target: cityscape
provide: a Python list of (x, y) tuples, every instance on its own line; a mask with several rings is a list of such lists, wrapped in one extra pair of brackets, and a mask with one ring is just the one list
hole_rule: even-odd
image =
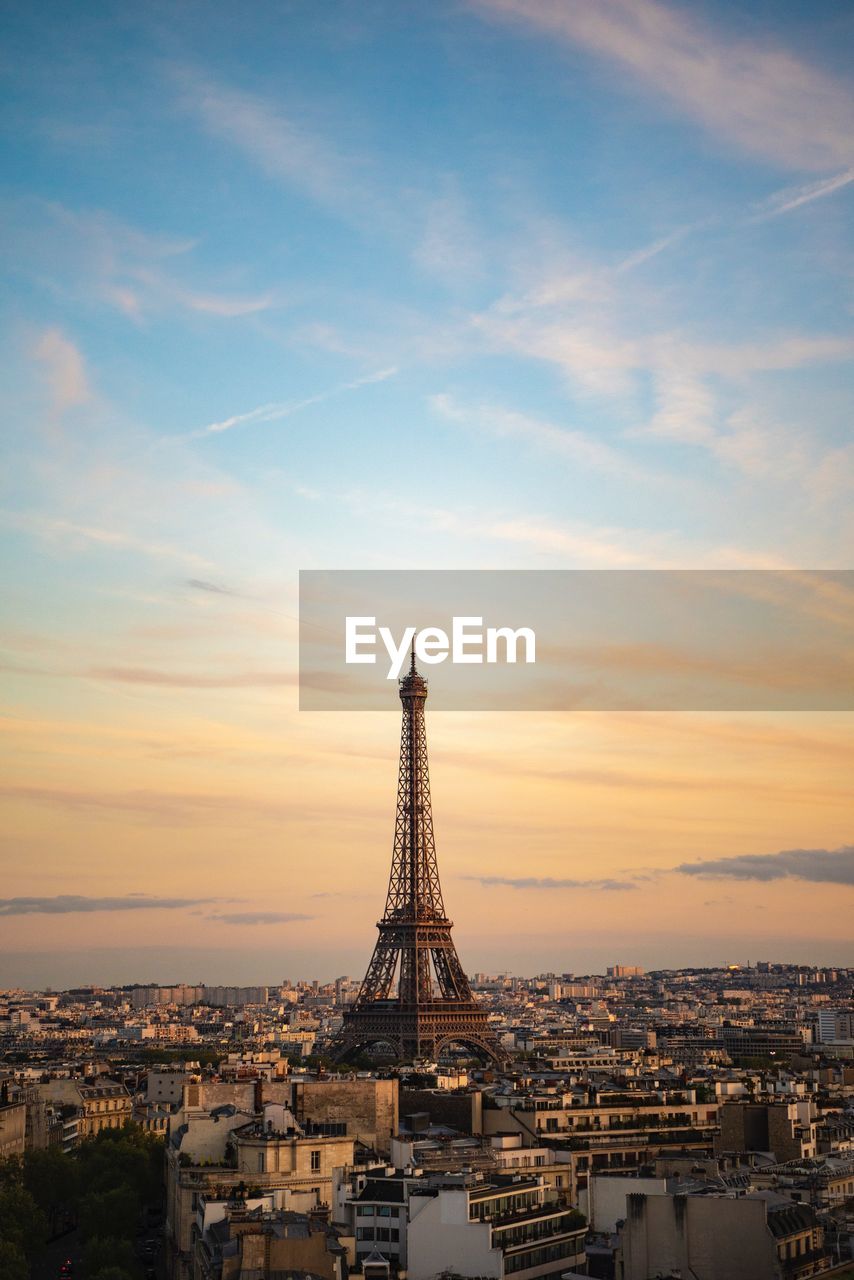
[[(129, 1267), (178, 1278), (302, 1270), (334, 1280), (347, 1276), (618, 1276), (633, 1280), (660, 1275), (779, 1277), (851, 1274), (854, 1233), (854, 972), (759, 961), (750, 967), (647, 972), (616, 962), (606, 974), (472, 975), (472, 991), (502, 1052), (501, 1065), (479, 1065), (460, 1050), (443, 1061), (333, 1063), (331, 1051), (360, 989), (355, 979), (287, 981), (272, 987), (134, 986), (43, 993), (5, 992), (0, 1000), (0, 1157), (30, 1159), (62, 1153), (69, 1160), (99, 1138), (118, 1137), (127, 1124), (165, 1143), (163, 1184), (143, 1234), (131, 1218)], [(81, 1248), (79, 1227), (60, 1239), (62, 1254)]]
[(854, 1280), (854, 334), (851, 300), (854, 181), (854, 4), (714, 0), (179, 0), (34, 0), (2, 6), (0, 268), (0, 1280)]
[[(65, 1255), (83, 1246), (83, 1267), (171, 1280), (294, 1275), (385, 1280), (495, 1276), (644, 1280), (663, 1275), (779, 1280), (854, 1273), (854, 970), (774, 963), (646, 972), (640, 966), (616, 962), (603, 974), (465, 975), (443, 902), (433, 824), (425, 709), (430, 691), (412, 649), (409, 671), (399, 680), (402, 723), (394, 840), (386, 905), (365, 979), (286, 980), (275, 986), (133, 985), (0, 994), (0, 1155), (46, 1227), (49, 1212)], [(121, 1186), (89, 1191), (85, 1158), (97, 1144), (132, 1144), (154, 1174), (143, 1196)], [(39, 1243), (30, 1236), (17, 1253), (39, 1266)], [(67, 1168), (83, 1154), (76, 1186)], [(158, 1186), (158, 1145), (166, 1168)]]

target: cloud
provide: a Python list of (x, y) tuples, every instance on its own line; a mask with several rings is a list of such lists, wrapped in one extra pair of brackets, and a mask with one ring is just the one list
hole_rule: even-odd
[(309, 920), (316, 917), (299, 913), (294, 913), (270, 911), (250, 911), (248, 912), (228, 913), (209, 915), (208, 919), (232, 925), (268, 925)]
[[(607, 293), (585, 308), (576, 301), (569, 303), (553, 284), (504, 298), (472, 318), (472, 326), (491, 348), (555, 366), (574, 391), (611, 403), (629, 424), (623, 431), (628, 439), (657, 439), (705, 449), (726, 468), (783, 482), (797, 481), (819, 503), (844, 488), (840, 475), (850, 474), (851, 460), (837, 449), (831, 449), (811, 430), (794, 429), (773, 421), (765, 423), (745, 395), (745, 382), (756, 376), (848, 362), (854, 353), (854, 338), (845, 334), (776, 333), (762, 341), (734, 343), (692, 339), (675, 329), (644, 332), (628, 328), (623, 313)], [(558, 437), (550, 424), (528, 419), (500, 423), (501, 430), (538, 438), (541, 447), (558, 448)], [(602, 467), (621, 461), (616, 450), (607, 461), (601, 444), (595, 460)], [(565, 438), (559, 447), (580, 454), (582, 439)], [(652, 413), (645, 408), (651, 392)], [(586, 455), (591, 464), (595, 457), (589, 448)], [(755, 394), (761, 396), (763, 377)], [(829, 462), (828, 453), (840, 455)]]
[(634, 882), (606, 878), (602, 879), (588, 879), (523, 877), (517, 878), (491, 876), (467, 876), (462, 878), (476, 881), (485, 886), (498, 886), (524, 890), (529, 889), (540, 890), (563, 889), (586, 889), (610, 891), (636, 890), (637, 886)]
[[(139, 324), (150, 315), (186, 311), (227, 319), (253, 315), (278, 305), (272, 291), (221, 291), (200, 278), (191, 256), (197, 242), (191, 238), (148, 233), (100, 209), (78, 209), (33, 197), (3, 199), (2, 212), (7, 231), (4, 247), (17, 272), (23, 270), (40, 282), (47, 278), (60, 296), (89, 306), (94, 298)], [(181, 260), (180, 277), (176, 269), (175, 260)], [(226, 272), (230, 283), (234, 271)]]
[(388, 367), (363, 376), (301, 400), (265, 404), (254, 409), (210, 424), (190, 434), (191, 439), (227, 431), (237, 426), (282, 420), (314, 404), (320, 403), (351, 390), (385, 381), (394, 376), (398, 371), (396, 367)]
[(620, 275), (633, 270), (637, 267), (656, 257), (670, 247), (684, 239), (692, 228), (688, 226), (682, 226), (649, 244), (629, 254), (613, 269), (615, 275)]
[(240, 593), (236, 591), (213, 582), (201, 579), (192, 578), (187, 580), (186, 585), (196, 591), (233, 597), (239, 596)]
[(194, 289), (180, 284), (161, 270), (140, 266), (126, 268), (127, 276), (131, 283), (129, 288), (117, 287), (113, 294), (115, 303), (132, 318), (136, 318), (145, 308), (162, 308), (172, 306), (225, 319), (239, 318), (268, 310), (277, 303), (272, 293), (232, 295)]
[(854, 845), (846, 845), (834, 850), (820, 849), (796, 849), (761, 855), (747, 855), (681, 864), (673, 869), (679, 873), (706, 878), (724, 878), (765, 882), (787, 879), (854, 887)]
[(112, 681), (118, 683), (183, 688), (240, 688), (284, 686), (297, 684), (299, 678), (294, 672), (268, 671), (240, 671), (216, 673), (182, 672), (145, 668), (104, 667), (88, 669), (84, 674), (93, 679)]
[(775, 193), (756, 207), (756, 221), (778, 216), (789, 212), (815, 200), (831, 195), (854, 182), (854, 166), (830, 177), (805, 185), (789, 187)]
[(76, 895), (59, 895), (51, 897), (20, 897), (0, 899), (0, 916), (13, 916), (37, 914), (74, 914), (107, 911), (150, 910), (170, 910), (187, 908), (214, 901), (209, 898), (160, 898), (132, 894), (118, 897), (91, 897)]
[(365, 162), (350, 151), (342, 151), (300, 119), (285, 113), (280, 106), (256, 94), (235, 89), (218, 82), (194, 69), (173, 67), (170, 74), (179, 88), (181, 107), (195, 117), (208, 134), (236, 148), (268, 177), (301, 192), (315, 203), (351, 221), (358, 215), (363, 220), (377, 211), (375, 198), (369, 192), (364, 180)]
[(850, 164), (854, 153), (851, 92), (847, 85), (770, 42), (738, 38), (704, 24), (689, 7), (679, 9), (651, 0), (476, 0), (472, 2), (484, 13), (513, 19), (615, 63), (654, 93), (670, 99), (678, 111), (738, 148), (773, 163), (815, 171)]
[[(515, 546), (554, 558), (563, 567), (594, 568), (748, 569), (778, 569), (788, 567), (783, 559), (728, 544), (708, 546), (690, 542), (676, 534), (643, 528), (597, 526), (583, 521), (557, 522), (532, 514), (496, 517), (490, 513), (423, 505), (373, 491), (350, 490), (336, 495), (336, 499), (360, 516), (385, 517), (392, 525), (408, 528), (416, 517), (425, 531), (453, 537), (460, 546), (471, 547), (476, 540), (503, 545), (500, 563), (494, 567), (507, 568), (506, 546)], [(470, 567), (484, 568), (482, 558), (474, 558)], [(451, 567), (461, 568), (458, 549)]]
[(210, 561), (193, 552), (161, 542), (142, 538), (127, 532), (79, 523), (29, 512), (2, 513), (2, 522), (23, 532), (61, 545), (63, 549), (75, 548), (75, 544), (92, 544), (105, 548), (137, 553), (156, 559), (163, 559), (181, 562), (190, 567), (211, 569), (212, 565)]
[(310, 893), (309, 897), (316, 899), (339, 898), (345, 898), (349, 900), (357, 898), (363, 898), (373, 896), (362, 892), (357, 892), (353, 890), (327, 890)]
[(465, 202), (454, 181), (446, 177), (442, 184), (444, 191), (426, 204), (423, 236), (415, 246), (413, 257), (418, 266), (452, 285), (469, 280), (480, 275), (482, 267), (482, 246), (471, 223)]
[[(300, 803), (292, 799), (271, 798), (262, 793), (244, 794), (221, 792), (173, 792), (144, 789), (116, 791), (8, 784), (0, 784), (0, 798), (11, 802), (34, 805), (40, 810), (57, 809), (64, 812), (110, 818), (115, 815), (128, 815), (138, 823), (178, 827), (187, 826), (234, 826), (245, 831), (247, 821), (256, 824), (270, 822), (277, 824), (299, 822), (329, 824), (329, 804)], [(358, 820), (351, 810), (350, 821)]]
[(450, 395), (439, 394), (431, 396), (429, 402), (434, 411), (447, 420), (495, 437), (522, 440), (545, 452), (560, 456), (568, 462), (609, 473), (650, 480), (652, 476), (635, 465), (617, 450), (586, 433), (496, 406), (481, 405), (470, 408), (461, 405)]
[(86, 403), (92, 397), (82, 355), (74, 343), (57, 328), (50, 328), (43, 333), (34, 347), (34, 354), (44, 367), (53, 402), (54, 410), (60, 414), (73, 407)]
[[(693, 636), (681, 644), (629, 639), (613, 644), (604, 641), (594, 646), (539, 645), (537, 657), (543, 664), (570, 672), (580, 668), (601, 678), (602, 673), (614, 673), (625, 678), (630, 689), (635, 678), (661, 677), (672, 692), (684, 680), (697, 697), (737, 697), (740, 688), (748, 706), (765, 691), (823, 692), (834, 698), (854, 683), (854, 660), (848, 640), (813, 629), (814, 648), (807, 648), (793, 640), (790, 646), (757, 642), (757, 657), (744, 652), (744, 631), (740, 628), (727, 634), (745, 615), (732, 614), (726, 604), (720, 614), (712, 597), (699, 594), (694, 598), (703, 603), (710, 634), (703, 648), (692, 647)], [(780, 613), (769, 610), (761, 616), (766, 636), (780, 623)], [(811, 617), (810, 600), (795, 600), (793, 610)], [(685, 614), (677, 621), (675, 612), (668, 624), (673, 627), (688, 625)], [(784, 621), (787, 630), (793, 627), (792, 615)], [(762, 601), (761, 589), (753, 598)], [(846, 628), (852, 627), (850, 613)], [(743, 594), (749, 597), (749, 583)]]

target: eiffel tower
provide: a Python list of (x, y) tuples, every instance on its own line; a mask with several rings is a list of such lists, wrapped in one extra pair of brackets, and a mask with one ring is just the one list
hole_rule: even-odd
[(452, 922), (447, 918), (439, 880), (433, 830), (424, 711), (428, 681), (417, 672), (413, 650), (409, 673), (398, 682), (403, 711), (394, 845), (385, 912), (378, 924), (379, 938), (355, 1003), (345, 1013), (342, 1027), (331, 1048), (336, 1060), (381, 1043), (390, 1046), (397, 1060), (437, 1059), (442, 1049), (453, 1042), (467, 1046), (481, 1059), (503, 1062), (507, 1056), (488, 1024), (487, 1013), (478, 1006), (452, 940)]

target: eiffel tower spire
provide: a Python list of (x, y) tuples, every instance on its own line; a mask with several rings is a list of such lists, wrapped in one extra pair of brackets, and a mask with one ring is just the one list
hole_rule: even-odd
[(452, 922), (446, 915), (439, 878), (433, 829), (424, 708), (428, 693), (426, 680), (416, 669), (414, 646), (409, 671), (398, 683), (403, 712), (393, 853), (384, 916), (378, 923), (379, 938), (355, 1003), (345, 1014), (342, 1028), (332, 1048), (336, 1058), (383, 1042), (390, 1045), (398, 1059), (436, 1058), (443, 1047), (453, 1042), (467, 1045), (482, 1057), (500, 1061), (506, 1056), (488, 1025), (487, 1014), (477, 1004), (451, 938)]

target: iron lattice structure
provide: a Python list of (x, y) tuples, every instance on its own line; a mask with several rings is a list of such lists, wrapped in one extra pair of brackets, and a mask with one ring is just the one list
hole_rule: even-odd
[(409, 672), (398, 684), (403, 709), (394, 844), (385, 912), (378, 924), (379, 938), (355, 1003), (345, 1013), (342, 1029), (332, 1048), (337, 1059), (382, 1043), (388, 1044), (399, 1060), (436, 1059), (444, 1047), (453, 1042), (471, 1047), (481, 1058), (502, 1062), (506, 1055), (488, 1024), (487, 1014), (477, 1004), (453, 943), (451, 920), (446, 917), (437, 864), (432, 816), (424, 708), (428, 682), (416, 671), (414, 653)]

